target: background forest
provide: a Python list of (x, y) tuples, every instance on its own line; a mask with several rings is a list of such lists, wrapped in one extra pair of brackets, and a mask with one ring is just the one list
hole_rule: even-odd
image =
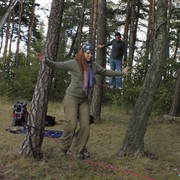
[[(43, 8), (44, 13), (48, 15), (50, 10), (40, 6), (35, 0), (28, 0), (26, 1), (20, 1), (16, 3), (14, 8), (8, 15), (6, 23), (1, 27), (0, 46), (0, 51), (1, 55), (0, 62), (0, 96), (16, 99), (31, 100), (34, 92), (40, 65), (36, 58), (36, 52), (44, 53), (44, 49), (46, 38), (44, 34), (45, 28), (43, 21), (40, 19), (40, 15), (36, 14), (37, 9)], [(117, 1), (116, 3), (109, 0), (107, 4), (106, 16), (107, 28), (103, 30), (106, 34), (105, 42), (113, 38), (116, 31), (120, 32), (127, 46), (127, 63), (131, 68), (132, 72), (129, 78), (124, 79), (124, 83), (123, 96), (120, 92), (110, 90), (105, 86), (108, 82), (108, 78), (104, 83), (103, 99), (103, 103), (114, 103), (124, 108), (128, 112), (133, 108), (140, 92), (148, 68), (151, 63), (153, 38), (156, 32), (155, 22), (156, 20), (155, 13), (156, 5), (155, 1), (137, 0)], [(75, 56), (82, 44), (93, 36), (91, 28), (92, 10), (96, 11), (95, 6), (92, 5), (92, 1), (76, 1), (66, 0), (65, 3), (60, 36), (57, 61), (63, 61), (71, 59)], [(165, 65), (161, 83), (155, 98), (153, 106), (153, 113), (168, 113), (170, 109), (175, 91), (176, 82), (179, 66), (179, 62), (180, 52), (179, 47), (180, 31), (180, 12), (179, 1), (173, 1), (169, 0), (168, 5), (168, 45), (160, 44), (166, 49), (164, 53), (168, 53), (168, 58)], [(56, 71), (53, 78), (51, 89), (50, 100), (55, 101), (61, 101), (64, 95), (65, 90), (69, 83), (70, 79), (69, 73), (61, 71)], [(0, 19), (2, 21), (8, 8), (13, 1), (4, 0), (0, 2)], [(108, 69), (110, 46), (107, 50), (106, 61), (105, 63)], [(95, 37), (95, 53), (97, 49), (97, 37)], [(180, 112), (178, 109), (177, 115)], [(97, 22), (96, 27), (99, 26)]]

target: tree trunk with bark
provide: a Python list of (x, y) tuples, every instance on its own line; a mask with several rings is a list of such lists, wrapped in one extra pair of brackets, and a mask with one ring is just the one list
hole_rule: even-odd
[(82, 5), (81, 14), (80, 15), (80, 19), (78, 31), (77, 45), (78, 51), (79, 52), (81, 48), (82, 35), (84, 22), (84, 18), (85, 6), (85, 0), (83, 0)]
[(21, 19), (22, 21), (21, 17), (22, 19), (23, 5), (23, 0), (20, 0), (19, 5), (19, 22), (18, 37), (17, 42), (16, 57), (16, 70), (18, 68), (19, 62), (19, 52), (20, 46), (21, 32)]
[(136, 45), (137, 37), (138, 26), (140, 17), (141, 6), (137, 0), (136, 5), (137, 8), (135, 8), (135, 18), (134, 29), (134, 33), (133, 37), (134, 37), (133, 43), (132, 54), (132, 66), (133, 64), (134, 54)]
[(13, 37), (15, 26), (15, 12), (13, 8), (12, 17), (12, 28), (10, 38), (9, 42), (10, 40), (9, 47), (9, 52), (8, 63), (8, 67), (7, 71), (8, 73), (8, 77), (10, 74), (10, 70), (9, 66), (12, 55), (12, 51), (11, 48), (12, 50), (12, 45)]
[(32, 0), (32, 7), (31, 12), (29, 25), (28, 30), (28, 36), (27, 51), (27, 63), (28, 63), (30, 59), (31, 47), (32, 32), (33, 27), (34, 23), (35, 11), (35, 0)]
[(91, 13), (91, 21), (90, 25), (89, 38), (89, 42), (92, 44), (93, 48), (93, 57), (95, 57), (95, 42), (96, 32), (97, 16), (97, 11), (98, 7), (97, 0), (93, 0), (92, 4)]
[(126, 17), (124, 29), (124, 33), (123, 40), (126, 46), (126, 48), (124, 53), (124, 57), (125, 61), (127, 58), (127, 54), (128, 40), (128, 36), (129, 26), (130, 12), (130, 0), (127, 1), (126, 13)]
[(147, 72), (148, 66), (150, 61), (150, 57), (149, 55), (150, 51), (151, 35), (152, 19), (152, 1), (150, 1), (149, 4), (149, 8), (148, 19), (148, 23), (146, 37), (146, 48), (144, 61), (143, 66), (144, 71), (143, 75), (144, 73), (143, 79), (144, 79)]
[(17, 3), (18, 1), (19, 3), (19, 0), (16, 0), (12, 1), (12, 2), (9, 7), (2, 19), (0, 23), (0, 32), (2, 30), (5, 23), (8, 17), (12, 10), (13, 8), (14, 10), (14, 8)]
[(151, 4), (152, 2), (151, 6), (152, 4), (152, 8), (151, 11), (152, 9), (151, 21), (152, 25), (151, 23), (151, 34), (150, 49), (150, 60), (152, 58), (153, 50), (154, 39), (155, 37), (154, 38), (155, 34), (155, 9), (156, 3), (155, 5), (155, 0), (152, 0)]
[(3, 39), (4, 41), (3, 33), (3, 29), (0, 29), (0, 35), (1, 41), (0, 48), (0, 52), (1, 52), (3, 45)]
[[(180, 43), (179, 41), (180, 35), (180, 29), (177, 29), (177, 33), (176, 38), (177, 36), (176, 40), (174, 53), (173, 58), (174, 61), (176, 61), (177, 54)], [(171, 74), (172, 74), (172, 73), (171, 72)]]
[[(97, 75), (96, 78), (96, 84), (93, 91), (93, 96), (91, 106), (91, 113), (94, 117), (94, 118), (98, 120), (101, 119), (101, 112), (102, 96), (103, 86), (102, 86), (104, 82), (104, 77), (99, 75)], [(97, 35), (98, 39), (97, 40), (97, 44), (105, 44), (106, 40), (106, 4), (106, 0), (99, 0), (98, 3), (98, 24)], [(97, 51), (97, 55), (96, 62), (103, 67), (107, 66), (106, 65), (106, 56), (105, 49), (103, 49)]]
[[(34, 158), (40, 158), (41, 156), (41, 148), (43, 140), (43, 134), (46, 115), (47, 111), (48, 99), (53, 74), (53, 70), (49, 67), (43, 64), (42, 63), (38, 77), (31, 105), (30, 114), (30, 120), (28, 128), (28, 131), (25, 137), (19, 152), (19, 155), (25, 157), (30, 157), (34, 156)], [(46, 59), (54, 61), (56, 61), (59, 42), (59, 39), (62, 19), (64, 3), (64, 0), (53, 0), (52, 3), (51, 7), (51, 11), (49, 19), (47, 38), (45, 48), (45, 55)]]
[[(129, 54), (128, 65), (131, 69), (132, 68), (134, 53), (135, 37), (135, 22), (136, 6), (136, 0), (132, 0), (131, 5), (131, 11), (130, 9), (131, 13), (130, 26), (130, 30), (129, 45)], [(129, 104), (128, 95), (125, 91), (124, 95), (125, 103), (126, 111), (127, 115), (129, 112), (129, 108), (130, 108)], [(131, 86), (131, 82), (132, 78), (131, 76), (131, 72), (130, 72), (127, 78), (127, 84), (130, 89)]]
[(178, 112), (179, 106), (180, 102), (179, 104), (180, 100), (180, 67), (177, 72), (177, 77), (175, 91), (171, 106), (171, 108), (169, 114), (171, 116), (176, 116)]
[[(9, 39), (10, 25), (11, 21), (11, 17), (12, 13), (10, 13), (8, 17), (7, 27), (6, 32), (6, 40), (4, 49), (3, 60), (3, 71), (5, 71), (5, 66), (7, 55), (8, 47)], [(13, 0), (11, 2), (12, 5), (13, 1)]]
[[(90, 28), (89, 33), (89, 41), (92, 45), (93, 49), (93, 59), (91, 60), (95, 61), (95, 53), (96, 55), (95, 50), (96, 34), (97, 17), (98, 4), (98, 0), (94, 0), (92, 1), (91, 16), (91, 20), (89, 30)], [(92, 103), (93, 94), (93, 90), (94, 89), (90, 90), (88, 96), (90, 108), (90, 113), (92, 116), (93, 112), (93, 108), (91, 103)]]
[(131, 18), (130, 31), (130, 36), (129, 51), (129, 61), (128, 65), (131, 69), (132, 68), (134, 53), (134, 39), (135, 39), (134, 37), (135, 33), (134, 35), (135, 27), (135, 14), (136, 4), (136, 0), (132, 0), (131, 14)]
[[(170, 79), (168, 78), (172, 76), (171, 72), (172, 72), (171, 60), (169, 59), (168, 59), (166, 67), (166, 71), (164, 73), (164, 80)], [(167, 31), (169, 35), (170, 26), (170, 22), (171, 18), (170, 18), (172, 11), (172, 4), (171, 0), (168, 0), (168, 14), (167, 27)], [(167, 53), (167, 57), (171, 56), (170, 55), (170, 51), (171, 43), (170, 45), (170, 40), (168, 37), (168, 41), (166, 49), (164, 52)]]
[(147, 125), (148, 120), (150, 115), (155, 96), (160, 83), (164, 67), (164, 64), (166, 64), (166, 60), (167, 58), (165, 52), (164, 54), (164, 49), (166, 45), (167, 41), (167, 5), (168, 5), (167, 0), (162, 0), (157, 2), (157, 10), (156, 15), (157, 19), (156, 28), (157, 26), (155, 40), (153, 46), (155, 50), (153, 53), (152, 62), (150, 67), (149, 68), (145, 78), (141, 93), (140, 94), (137, 100), (132, 116), (130, 120), (130, 123), (121, 147), (117, 153), (118, 156), (136, 156), (143, 155), (144, 153), (144, 136), (146, 131)]

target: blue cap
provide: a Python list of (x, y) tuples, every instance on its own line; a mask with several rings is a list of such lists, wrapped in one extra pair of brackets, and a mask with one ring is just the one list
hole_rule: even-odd
[(87, 42), (88, 43), (85, 43), (83, 47), (83, 51), (84, 53), (87, 52), (92, 52), (93, 50), (93, 48), (91, 44)]

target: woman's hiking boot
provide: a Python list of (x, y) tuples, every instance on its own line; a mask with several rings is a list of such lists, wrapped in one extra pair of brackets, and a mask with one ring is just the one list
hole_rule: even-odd
[(85, 149), (83, 154), (85, 157), (86, 158), (90, 158), (90, 152), (89, 154), (88, 149)]
[(79, 154), (77, 157), (78, 160), (84, 160), (85, 158), (84, 154)]

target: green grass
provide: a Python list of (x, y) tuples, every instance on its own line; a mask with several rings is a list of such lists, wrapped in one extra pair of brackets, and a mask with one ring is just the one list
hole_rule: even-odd
[[(121, 146), (130, 119), (130, 115), (125, 114), (115, 106), (107, 106), (102, 109), (102, 122), (95, 122), (91, 127), (90, 137), (87, 146), (88, 149), (91, 154), (91, 161), (103, 164), (100, 166), (82, 161), (79, 161), (69, 156), (61, 158), (59, 155), (59, 144), (48, 138), (44, 138), (42, 148), (43, 159), (39, 160), (32, 159), (24, 159), (18, 157), (18, 151), (25, 135), (19, 134), (15, 135), (5, 130), (12, 124), (12, 112), (14, 103), (1, 98), (0, 103), (0, 153), (0, 179), (14, 180), (54, 180), (65, 179), (80, 180), (78, 179), (87, 180), (91, 179), (96, 180), (114, 180), (133, 180), (144, 179), (137, 176), (139, 175), (146, 176), (160, 180), (179, 180), (180, 168), (180, 128), (179, 124), (165, 122), (161, 117), (151, 117), (149, 121), (144, 141), (146, 151), (153, 154), (152, 158), (142, 157), (118, 157), (114, 156)], [(56, 121), (60, 119), (61, 103), (50, 102), (48, 108), (48, 114), (56, 117)], [(53, 127), (49, 127), (45, 129), (62, 130), (62, 123), (61, 123)], [(116, 169), (109, 168), (108, 166), (114, 166)], [(30, 107), (30, 103), (28, 103), (28, 110)]]

